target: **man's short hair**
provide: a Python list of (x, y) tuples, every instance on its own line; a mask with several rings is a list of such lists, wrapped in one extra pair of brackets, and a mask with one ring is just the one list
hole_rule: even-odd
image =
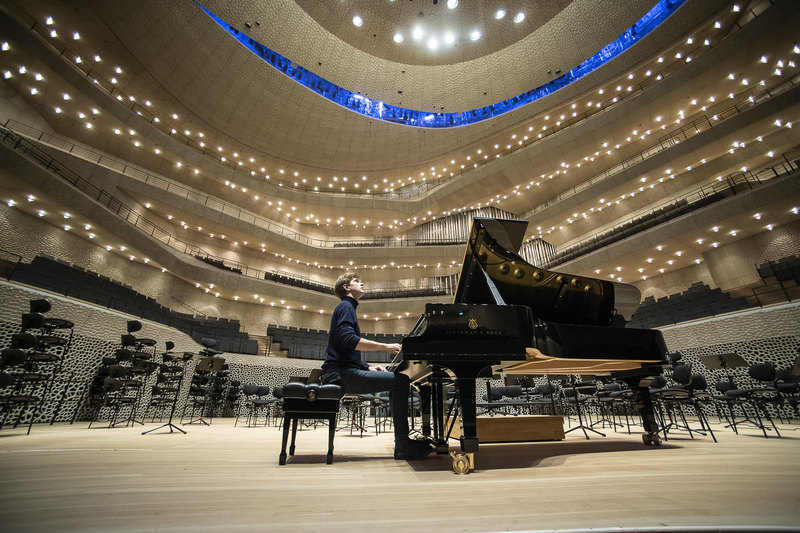
[(334, 292), (340, 299), (344, 299), (346, 295), (345, 287), (350, 284), (354, 280), (360, 280), (359, 275), (355, 272), (346, 272), (339, 277), (335, 283), (334, 288)]

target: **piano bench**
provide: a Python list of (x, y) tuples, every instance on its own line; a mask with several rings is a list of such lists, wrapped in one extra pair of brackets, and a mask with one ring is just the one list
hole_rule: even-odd
[(288, 438), (290, 421), (292, 426), (292, 437), (288, 455), (294, 455), (298, 420), (327, 420), (329, 425), (327, 464), (333, 464), (333, 443), (336, 426), (336, 420), (340, 407), (340, 403), (343, 393), (342, 388), (338, 385), (331, 385), (308, 384), (297, 382), (289, 382), (283, 388), (283, 409), (284, 415), (282, 441), (282, 446), (279, 458), (279, 465), (285, 465), (287, 457), (286, 449)]

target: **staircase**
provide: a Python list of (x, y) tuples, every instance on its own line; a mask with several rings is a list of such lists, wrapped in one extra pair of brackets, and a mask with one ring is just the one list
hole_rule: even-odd
[(286, 358), (288, 353), (286, 350), (282, 350), (280, 343), (273, 343), (271, 336), (262, 336), (249, 334), (249, 339), (255, 339), (258, 343), (257, 355), (260, 356), (281, 357)]

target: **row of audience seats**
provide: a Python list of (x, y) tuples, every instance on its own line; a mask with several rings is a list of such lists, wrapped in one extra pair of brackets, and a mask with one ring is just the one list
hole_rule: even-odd
[(631, 319), (629, 326), (639, 328), (652, 328), (676, 323), (735, 311), (751, 307), (750, 303), (744, 298), (734, 298), (728, 293), (718, 288), (712, 289), (703, 282), (695, 282), (684, 292), (656, 299), (651, 296), (646, 297)]
[(547, 265), (542, 265), (543, 268), (549, 268), (566, 262), (650, 228), (739, 193), (751, 187), (750, 183), (735, 183), (730, 180), (724, 188), (691, 201), (685, 198), (677, 200), (669, 205), (660, 208), (596, 236), (591, 239), (559, 252)]
[[(410, 288), (387, 290), (374, 290), (364, 295), (363, 299), (382, 299), (437, 296), (449, 294), (448, 290), (444, 286), (435, 288)], [(333, 288), (329, 285), (313, 281), (307, 279), (294, 277), (285, 273), (277, 272), (266, 272), (263, 277), (267, 280), (327, 294), (333, 294)]]
[(258, 350), (258, 342), (254, 339), (250, 339), (246, 333), (240, 331), (240, 323), (236, 320), (219, 319), (212, 317), (196, 317), (190, 314), (179, 313), (161, 305), (153, 298), (147, 297), (137, 292), (130, 286), (91, 271), (45, 255), (34, 257), (30, 264), (19, 263), (10, 274), (9, 279), (41, 288), (173, 327), (189, 335), (199, 343), (203, 338), (214, 338), (218, 341), (217, 350), (237, 353), (256, 354)]
[[(288, 357), (321, 360), (325, 360), (325, 350), (328, 340), (328, 331), (321, 330), (273, 325), (269, 325), (267, 329), (267, 335), (272, 338), (272, 342), (280, 344), (282, 350), (286, 350)], [(374, 352), (366, 352), (362, 354), (363, 359), (372, 362), (388, 362), (392, 359), (386, 351), (376, 351)], [(377, 342), (390, 343), (398, 342), (396, 335), (373, 334), (365, 334), (366, 337)]]
[(758, 265), (757, 270), (761, 278), (766, 282), (770, 281), (774, 278), (781, 283), (792, 282), (800, 286), (800, 257), (795, 255), (783, 258), (776, 261), (770, 261)]
[(363, 300), (376, 299), (407, 298), (414, 297), (423, 297), (442, 296), (451, 293), (444, 287), (434, 288), (405, 289), (383, 290), (378, 290), (366, 293), (362, 298)]
[(681, 199), (667, 206), (653, 211), (619, 226), (613, 228), (586, 241), (565, 249), (556, 254), (549, 262), (549, 266), (561, 264), (618, 241), (702, 207), (720, 199), (724, 196), (720, 192), (690, 203), (685, 199)]
[(241, 274), (242, 272), (241, 268), (230, 266), (225, 265), (224, 260), (215, 258), (207, 255), (196, 255), (195, 257), (200, 260), (218, 268), (236, 273)]
[(324, 284), (306, 279), (292, 276), (285, 273), (273, 271), (265, 272), (264, 277), (266, 280), (284, 284), (328, 294), (333, 294), (333, 290), (330, 285)]

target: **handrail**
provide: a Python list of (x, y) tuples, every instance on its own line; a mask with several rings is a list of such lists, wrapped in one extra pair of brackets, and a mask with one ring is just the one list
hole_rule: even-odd
[[(243, 263), (215, 256), (194, 245), (182, 241), (143, 217), (132, 209), (105, 191), (101, 190), (52, 158), (32, 143), (4, 127), (0, 127), (5, 133), (2, 140), (66, 181), (97, 202), (158, 241), (184, 254), (190, 255), (214, 265), (250, 277), (260, 279), (270, 279), (279, 277), (281, 271), (268, 271), (252, 268)], [(731, 174), (725, 177), (725, 186), (722, 190), (732, 190), (738, 183), (757, 184), (797, 169), (784, 154), (785, 164), (766, 166), (757, 171)], [(556, 255), (542, 267), (549, 268), (609, 244), (599, 237), (615, 233), (615, 229), (643, 218), (639, 216), (583, 240), (561, 253)], [(647, 227), (666, 221), (652, 216), (655, 211), (697, 195), (697, 199), (693, 199), (692, 203), (721, 192), (718, 184), (713, 184), (709, 193), (709, 186), (703, 186), (657, 207), (650, 212), (651, 222)], [(446, 294), (452, 294), (452, 288), (448, 286)], [(430, 238), (423, 241), (430, 242)]]
[[(0, 140), (74, 187), (85, 195), (157, 241), (183, 254), (189, 255), (218, 267), (260, 280), (271, 279), (278, 276), (281, 271), (275, 270), (268, 271), (254, 268), (240, 262), (213, 255), (197, 246), (178, 239), (125, 204), (106, 191), (100, 189), (61, 163), (54, 159), (30, 141), (0, 125)], [(406, 239), (406, 246), (414, 245), (417, 240)], [(420, 278), (425, 280), (442, 278), (438, 276), (433, 278)], [(330, 241), (332, 246), (338, 241)], [(423, 240), (429, 243), (429, 238)], [(384, 290), (399, 290), (388, 288)]]
[[(38, 36), (41, 42), (63, 58), (66, 64), (75, 69), (91, 81), (93, 86), (105, 92), (154, 127), (173, 138), (179, 139), (184, 144), (234, 171), (240, 170), (250, 173), (258, 173), (241, 162), (229, 160), (215, 151), (208, 149), (159, 118), (146, 106), (139, 104), (133, 96), (125, 93), (95, 70), (86, 62), (76, 60), (80, 57), (57, 37), (51, 37), (49, 29), (23, 10), (17, 10), (16, 16), (24, 18), (23, 22), (31, 32)], [(526, 139), (498, 152), (491, 158), (476, 161), (473, 165), (455, 171), (454, 175), (427, 180), (419, 184), (412, 184), (387, 193), (354, 193), (332, 190), (316, 191), (306, 185), (294, 187), (294, 182), (277, 179), (275, 181), (292, 189), (312, 193), (333, 194), (343, 196), (382, 198), (397, 200), (406, 200), (419, 197), (430, 190), (478, 167), (489, 163), (507, 152), (509, 154), (563, 130), (602, 110), (606, 110), (639, 93), (659, 80), (687, 65), (683, 60), (675, 58), (642, 82), (634, 84), (637, 89), (611, 97), (605, 102), (599, 102), (600, 108), (593, 107), (582, 112), (577, 116), (568, 118), (559, 125), (555, 125), (541, 132), (542, 137), (537, 136)], [(743, 13), (725, 35), (725, 39), (759, 16), (766, 8), (757, 13), (753, 10)], [(696, 55), (709, 49), (698, 40), (696, 45), (686, 53)]]
[[(405, 238), (377, 237), (365, 242), (325, 240), (308, 237), (290, 228), (245, 210), (240, 207), (144, 170), (125, 162), (76, 144), (60, 136), (41, 131), (9, 118), (3, 126), (15, 133), (150, 185), (276, 234), (303, 244), (320, 248), (360, 246), (393, 247), (416, 246), (418, 240)], [(521, 220), (529, 219), (542, 210), (588, 189), (657, 154), (678, 144), (682, 141), (711, 128), (722, 121), (792, 88), (800, 81), (800, 73), (792, 78), (786, 79), (748, 98), (749, 105), (733, 105), (717, 111), (710, 110), (711, 116), (703, 115), (690, 123), (679, 127), (659, 138), (658, 144), (547, 200), (519, 215)], [(754, 85), (746, 90), (756, 90)], [(722, 101), (716, 107), (722, 107)]]
[[(10, 118), (3, 126), (9, 130), (80, 158), (86, 160), (191, 201), (300, 243), (321, 248), (347, 246), (403, 247), (417, 245), (415, 240), (406, 238), (376, 237), (365, 243), (350, 241), (344, 242), (310, 238), (283, 225), (244, 210), (240, 207), (153, 174), (122, 161), (71, 142), (63, 137), (43, 132)], [(712, 113), (711, 118), (705, 115), (660, 137), (658, 145), (650, 148), (557, 195), (522, 213), (519, 218), (523, 220), (529, 219), (540, 211), (612, 177), (629, 168), (714, 126), (713, 122), (718, 123), (793, 87), (800, 81), (800, 73), (794, 77), (782, 81), (756, 95), (750, 95), (747, 106), (733, 105)]]
[[(0, 248), (0, 260), (10, 263), (14, 263), (13, 267), (12, 267), (5, 273), (4, 277), (9, 280), (16, 270), (21, 262), (22, 262), (23, 256), (7, 250)], [(6, 259), (7, 256), (11, 257), (11, 259)]]
[(175, 301), (184, 306), (192, 310), (194, 315), (199, 316), (208, 316), (203, 313), (188, 304), (177, 298), (173, 296), (170, 296), (170, 299)]
[[(639, 163), (648, 159), (657, 154), (678, 144), (682, 141), (709, 129), (720, 122), (756, 105), (789, 89), (800, 83), (800, 74), (791, 78), (784, 80), (756, 95), (752, 95), (746, 100), (750, 105), (734, 105), (719, 111), (711, 113), (711, 117), (703, 115), (686, 125), (681, 126), (659, 138), (658, 144), (636, 155), (631, 157), (570, 189), (548, 199), (520, 215), (520, 219), (524, 220), (529, 219), (542, 210), (556, 204), (606, 180)], [(716, 105), (721, 106), (724, 101)]]
[[(736, 194), (743, 184), (752, 189), (757, 187), (770, 180), (799, 169), (790, 156), (794, 151), (782, 154), (783, 160), (777, 164), (766, 165), (758, 170), (732, 173), (709, 185), (704, 185), (681, 196), (660, 204), (646, 212), (639, 214), (569, 246), (562, 251), (557, 253), (544, 264), (541, 268), (551, 268), (586, 254), (677, 217), (691, 211)], [(627, 233), (631, 228), (636, 230)], [(663, 212), (670, 208), (671, 212)]]

